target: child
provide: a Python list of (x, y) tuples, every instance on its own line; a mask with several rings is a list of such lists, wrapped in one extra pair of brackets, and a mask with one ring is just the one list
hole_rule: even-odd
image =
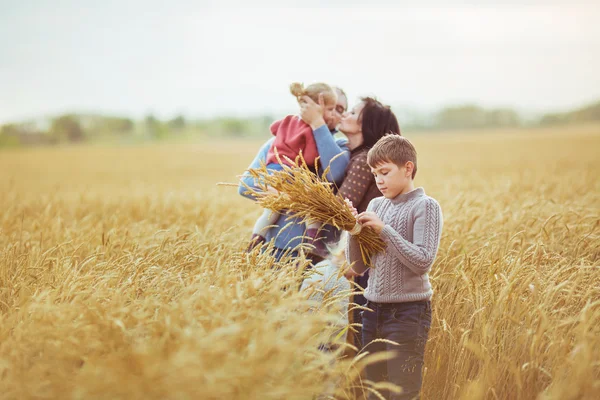
[[(366, 371), (367, 379), (374, 382), (387, 381), (403, 388), (402, 394), (386, 394), (384, 398), (399, 399), (418, 399), (422, 381), (422, 371), (425, 347), (431, 322), (431, 297), (433, 292), (429, 281), (428, 274), (438, 250), (442, 228), (442, 212), (437, 201), (426, 195), (422, 187), (415, 189), (413, 180), (417, 171), (417, 157), (415, 147), (405, 138), (398, 135), (387, 135), (378, 141), (367, 154), (367, 162), (375, 177), (376, 183), (383, 196), (373, 199), (365, 212), (357, 215), (358, 222), (364, 227), (370, 227), (378, 233), (387, 245), (385, 250), (373, 256), (373, 266), (364, 295), (368, 301), (366, 306), (372, 311), (363, 311), (362, 327), (363, 350), (371, 353), (389, 350), (396, 352), (392, 359), (367, 366)], [(356, 238), (351, 236), (347, 248), (347, 258), (351, 266), (346, 277), (359, 276), (368, 269), (362, 261), (360, 249)], [(376, 339), (388, 339), (400, 345), (396, 345)]]
[[(275, 139), (267, 155), (266, 166), (269, 171), (280, 171), (284, 168), (278, 162), (289, 165), (301, 154), (308, 167), (315, 168), (315, 160), (318, 156), (318, 151), (311, 127), (307, 124), (297, 115), (289, 115), (283, 119), (275, 122), (271, 125), (270, 129)], [(316, 102), (319, 102), (319, 96), (322, 96), (324, 103), (324, 119), (328, 120), (335, 109), (337, 98), (335, 90), (325, 83), (316, 83), (305, 87), (299, 83), (292, 83), (289, 90), (299, 101), (302, 96), (308, 96)], [(266, 234), (265, 230), (276, 222), (279, 216), (276, 212), (266, 209), (254, 226), (249, 250), (264, 242)], [(326, 254), (325, 244), (316, 239), (320, 227), (319, 223), (308, 224), (305, 235), (310, 239), (310, 244), (314, 246), (314, 253), (322, 257)]]

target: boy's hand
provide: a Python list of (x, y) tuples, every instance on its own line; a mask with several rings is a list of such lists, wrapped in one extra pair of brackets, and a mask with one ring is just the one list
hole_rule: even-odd
[(380, 234), (382, 230), (385, 225), (381, 219), (372, 211), (367, 211), (358, 215), (357, 221), (364, 227), (371, 227), (376, 233)]

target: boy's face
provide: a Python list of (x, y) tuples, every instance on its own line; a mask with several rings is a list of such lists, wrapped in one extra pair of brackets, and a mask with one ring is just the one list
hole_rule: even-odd
[[(410, 190), (410, 184), (412, 180), (412, 170), (407, 164), (399, 168), (395, 163), (389, 162), (384, 162), (377, 165), (373, 168), (371, 170), (375, 178), (376, 185), (385, 198), (391, 199)], [(405, 163), (409, 164), (410, 162)]]

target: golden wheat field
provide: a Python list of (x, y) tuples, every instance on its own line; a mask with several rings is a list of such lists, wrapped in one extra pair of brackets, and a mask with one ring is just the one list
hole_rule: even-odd
[[(318, 351), (333, 316), (330, 308), (311, 312), (305, 293), (281, 289), (296, 284), (301, 274), (284, 260), (275, 268), (267, 255), (247, 256), (243, 251), (260, 208), (237, 194), (236, 188), (217, 186), (217, 182), (234, 182), (251, 161), (261, 143), (240, 141), (187, 144), (157, 144), (134, 147), (77, 147), (0, 151), (0, 399), (312, 399), (325, 392), (337, 398), (351, 398), (363, 360), (336, 361), (336, 354)], [(426, 351), (423, 399), (598, 399), (600, 390), (600, 126), (585, 126), (577, 128), (474, 134), (409, 135), (420, 155), (416, 184), (441, 203), (445, 221), (441, 246), (430, 276), (434, 288), (432, 329)]]

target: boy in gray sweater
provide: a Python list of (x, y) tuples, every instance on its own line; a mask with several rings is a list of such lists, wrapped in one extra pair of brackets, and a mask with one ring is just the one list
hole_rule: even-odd
[[(418, 399), (422, 382), (422, 371), (425, 347), (431, 323), (431, 297), (433, 292), (429, 280), (428, 273), (435, 259), (439, 245), (443, 222), (441, 209), (437, 201), (426, 195), (422, 187), (415, 189), (413, 181), (417, 171), (417, 159), (415, 147), (404, 137), (397, 135), (388, 135), (379, 140), (368, 153), (367, 161), (375, 177), (376, 183), (383, 196), (373, 199), (365, 212), (357, 215), (358, 222), (364, 227), (370, 227), (378, 233), (387, 245), (385, 250), (373, 256), (373, 266), (364, 295), (368, 301), (366, 306), (373, 311), (363, 311), (362, 327), (363, 350), (372, 353), (389, 350), (396, 352), (392, 359), (369, 365), (366, 369), (367, 379), (374, 382), (386, 381), (401, 386), (403, 390), (402, 394), (384, 393), (385, 399)], [(362, 261), (360, 249), (356, 238), (351, 236), (348, 245), (346, 255), (351, 267), (346, 276), (360, 276), (367, 268)], [(399, 345), (376, 341), (376, 339), (387, 339)]]

